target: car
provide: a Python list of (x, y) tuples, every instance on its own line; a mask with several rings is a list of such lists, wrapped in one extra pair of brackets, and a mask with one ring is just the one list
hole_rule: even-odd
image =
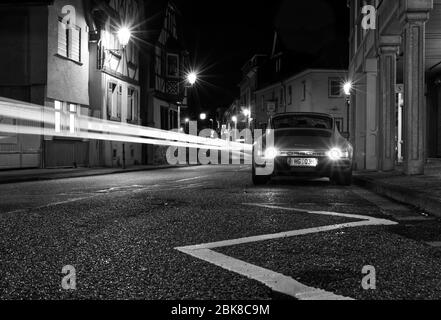
[(334, 118), (328, 114), (316, 113), (283, 113), (271, 117), (266, 131), (259, 140), (255, 137), (253, 146), (252, 177), (254, 185), (262, 185), (267, 183), (271, 178), (279, 176), (290, 176), (306, 178), (321, 178), (326, 177), (336, 184), (348, 186), (352, 183), (354, 149), (350, 142), (339, 132)]

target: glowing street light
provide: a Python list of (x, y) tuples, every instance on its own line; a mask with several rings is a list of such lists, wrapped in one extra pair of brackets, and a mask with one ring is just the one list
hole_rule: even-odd
[(351, 94), (351, 93), (353, 86), (352, 82), (348, 81), (349, 82), (344, 83), (343, 88), (344, 93), (346, 96), (350, 96)]
[(344, 93), (346, 96), (346, 102), (347, 112), (346, 119), (347, 124), (346, 126), (347, 136), (348, 140), (350, 136), (350, 105), (351, 103), (350, 98), (353, 87), (353, 85), (351, 81), (348, 81), (344, 83), (343, 88)]
[(245, 117), (249, 117), (251, 114), (251, 113), (250, 109), (245, 109), (241, 112), (243, 113)]
[(235, 124), (237, 124), (238, 118), (235, 116), (234, 117), (233, 115), (232, 120)]
[(194, 72), (190, 72), (187, 76), (187, 80), (189, 84), (193, 86), (196, 82), (198, 77), (196, 73)]
[(207, 115), (205, 113), (201, 113), (200, 116), (200, 120), (204, 121), (205, 120), (207, 119)]
[(120, 44), (124, 47), (127, 46), (131, 38), (132, 34), (129, 28), (125, 27), (122, 27), (118, 30), (117, 35), (118, 39)]
[(190, 119), (189, 118), (185, 118), (185, 123), (189, 123), (190, 121)]

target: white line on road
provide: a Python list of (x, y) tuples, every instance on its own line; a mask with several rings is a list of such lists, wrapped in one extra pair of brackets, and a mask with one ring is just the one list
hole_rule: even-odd
[(392, 221), (360, 215), (339, 213), (322, 211), (311, 211), (268, 204), (243, 204), (245, 205), (280, 210), (321, 215), (326, 215), (361, 220), (356, 222), (332, 225), (293, 231), (223, 241), (176, 248), (175, 249), (202, 260), (262, 283), (270, 288), (274, 291), (291, 296), (300, 300), (353, 300), (350, 298), (341, 296), (317, 288), (309, 287), (285, 275), (266, 269), (248, 263), (213, 251), (212, 249), (271, 240), (287, 238), (296, 236), (348, 228), (365, 226), (396, 225), (397, 223)]
[(196, 177), (190, 178), (178, 180), (175, 182), (185, 182), (194, 180), (201, 179), (206, 177), (210, 177), (208, 176), (200, 176)]

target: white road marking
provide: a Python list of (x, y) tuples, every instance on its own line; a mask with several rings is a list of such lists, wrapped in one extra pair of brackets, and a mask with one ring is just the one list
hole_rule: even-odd
[(206, 177), (210, 177), (208, 176), (200, 176), (196, 177), (190, 178), (178, 180), (175, 182), (185, 182), (194, 180), (201, 179)]
[(320, 289), (307, 286), (287, 276), (213, 251), (213, 249), (270, 240), (287, 238), (296, 236), (349, 228), (365, 226), (396, 225), (397, 223), (392, 221), (361, 215), (321, 211), (312, 211), (267, 204), (245, 204), (243, 205), (265, 208), (297, 212), (340, 217), (361, 220), (356, 222), (337, 224), (307, 229), (250, 237), (182, 247), (174, 248), (177, 250), (230, 271), (260, 282), (277, 292), (294, 297), (300, 300), (353, 300), (350, 298), (341, 296)]

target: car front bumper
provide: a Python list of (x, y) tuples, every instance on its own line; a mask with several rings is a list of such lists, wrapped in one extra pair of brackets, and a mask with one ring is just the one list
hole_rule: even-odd
[[(286, 156), (280, 156), (274, 159), (274, 167), (273, 176), (292, 176), (307, 177), (311, 176), (316, 177), (330, 177), (335, 174), (351, 171), (352, 169), (353, 163), (351, 159), (344, 159), (336, 161), (331, 160), (327, 157), (315, 157), (318, 161), (317, 166), (313, 167), (295, 167), (289, 165), (289, 158), (293, 158)], [(268, 162), (264, 165), (259, 167), (270, 166), (272, 162)], [(312, 158), (310, 157), (302, 157), (305, 158)], [(301, 157), (295, 157), (298, 158), (303, 158)]]

